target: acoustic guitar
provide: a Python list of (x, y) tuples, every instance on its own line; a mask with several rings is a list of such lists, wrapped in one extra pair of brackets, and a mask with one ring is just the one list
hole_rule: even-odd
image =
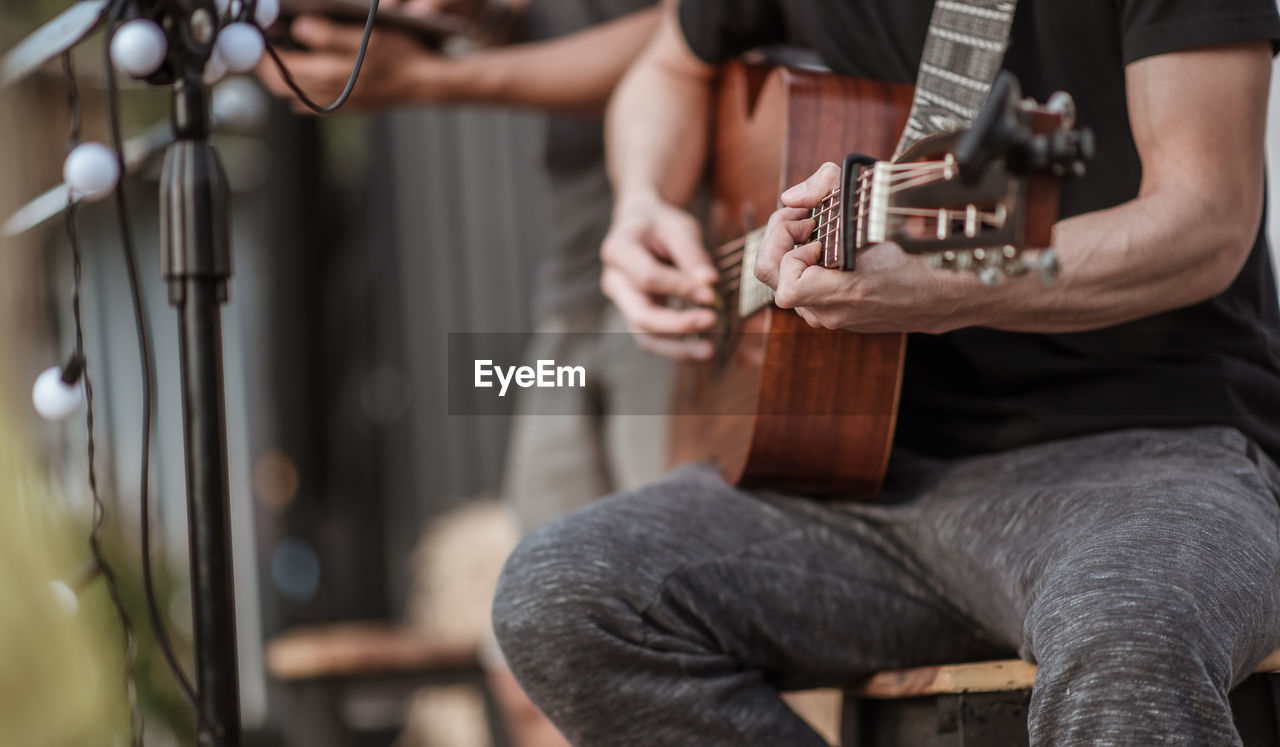
[(795, 313), (774, 306), (770, 289), (754, 278), (754, 259), (766, 223), (782, 190), (805, 179), (823, 162), (845, 157), (842, 185), (815, 210), (825, 267), (856, 272), (857, 248), (891, 240), (910, 252), (925, 253), (935, 267), (976, 273), (985, 284), (1034, 271), (1049, 281), (1057, 268), (1051, 252), (1023, 252), (1026, 248), (1048, 247), (1058, 208), (1057, 177), (1079, 174), (1092, 149), (1090, 133), (1074, 131), (1071, 98), (1061, 93), (1043, 107), (1023, 100), (1012, 77), (999, 79), (973, 128), (966, 133), (926, 138), (894, 161), (876, 160), (891, 155), (912, 105), (913, 87), (803, 70), (734, 64), (723, 70), (714, 112), (715, 127), (710, 176), (713, 195), (709, 232), (718, 269), (719, 323), (712, 334), (717, 352), (710, 361), (682, 366), (677, 376), (671, 436), (671, 463), (712, 459), (731, 484), (854, 498), (873, 498), (882, 482), (893, 438), (906, 341), (905, 334), (865, 334), (813, 329)]

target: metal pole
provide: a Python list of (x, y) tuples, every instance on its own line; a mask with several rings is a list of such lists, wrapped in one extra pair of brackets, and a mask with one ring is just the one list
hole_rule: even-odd
[(231, 544), (221, 326), (221, 311), (231, 274), (229, 234), (229, 191), (219, 156), (209, 142), (209, 93), (198, 76), (180, 77), (174, 86), (173, 126), (177, 139), (166, 152), (161, 179), (161, 234), (162, 266), (171, 304), (179, 311), (183, 413), (186, 442), (190, 553), (196, 668), (195, 685), (200, 706), (197, 742), (201, 747), (238, 747), (241, 741)]

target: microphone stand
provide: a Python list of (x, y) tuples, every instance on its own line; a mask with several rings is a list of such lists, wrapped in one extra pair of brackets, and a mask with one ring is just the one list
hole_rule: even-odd
[(228, 298), (228, 282), (231, 276), (228, 185), (218, 153), (209, 142), (211, 124), (209, 91), (203, 80), (203, 70), (211, 52), (217, 26), (213, 0), (170, 0), (167, 14), (174, 22), (167, 30), (174, 69), (172, 123), (175, 140), (165, 152), (160, 187), (160, 232), (162, 271), (168, 286), (169, 302), (179, 313), (183, 416), (185, 437), (190, 560), (196, 668), (194, 682), (198, 703), (197, 744), (201, 747), (239, 747), (241, 740), (230, 524), (230, 509), (222, 345), (221, 311)]
[[(214, 119), (204, 73), (219, 32), (219, 13), (215, 0), (81, 0), (0, 58), (0, 86), (10, 85), (71, 48), (111, 15), (110, 31), (120, 22), (143, 16), (157, 23), (166, 35), (166, 62), (146, 81), (157, 86), (171, 85), (173, 98), (171, 121), (174, 140), (165, 150), (160, 189), (160, 236), (162, 269), (170, 303), (179, 313), (181, 372), (196, 673), (192, 681), (197, 707), (197, 744), (201, 747), (239, 747), (241, 740), (231, 543), (221, 317), (231, 275), (229, 211), (230, 193), (219, 155), (208, 141)], [(252, 17), (255, 0), (231, 0), (232, 11), (240, 17)], [(11, 220), (12, 230), (25, 228)]]

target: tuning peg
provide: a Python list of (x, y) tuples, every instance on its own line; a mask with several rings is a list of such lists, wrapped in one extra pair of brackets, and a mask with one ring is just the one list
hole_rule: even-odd
[(1076, 130), (1058, 130), (1047, 139), (1045, 157), (1052, 173), (1062, 178), (1082, 178), (1085, 174), (1085, 163), (1094, 157), (1096, 148), (1093, 132), (1087, 128)]
[(1045, 249), (1039, 253), (1033, 262), (1033, 267), (1036, 271), (1041, 283), (1046, 287), (1055, 283), (1060, 271), (1060, 263), (1054, 249)]
[(1089, 128), (1085, 128), (1078, 131), (1078, 151), (1080, 159), (1084, 161), (1092, 160), (1096, 154), (1096, 140), (1093, 130)]
[(1045, 108), (1048, 112), (1059, 115), (1062, 121), (1062, 127), (1069, 129), (1075, 126), (1077, 111), (1073, 96), (1063, 91), (1058, 91), (1051, 95), (1046, 103)]
[(950, 250), (927, 254), (927, 263), (931, 269), (973, 273), (984, 286), (991, 287), (997, 286), (1003, 278), (1022, 276), (1034, 270), (1043, 286), (1049, 286), (1056, 282), (1060, 268), (1058, 257), (1051, 248), (1036, 252), (1022, 252), (1012, 245), (998, 249)]

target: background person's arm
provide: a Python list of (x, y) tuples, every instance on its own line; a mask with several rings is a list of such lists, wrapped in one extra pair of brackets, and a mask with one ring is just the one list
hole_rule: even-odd
[(1139, 196), (1117, 207), (1065, 219), (1055, 227), (1053, 243), (1063, 266), (1058, 282), (1048, 289), (1026, 279), (982, 289), (973, 277), (929, 270), (921, 258), (908, 256), (891, 244), (876, 246), (859, 256), (859, 270), (847, 274), (814, 266), (813, 244), (792, 249), (809, 224), (804, 215), (834, 185), (836, 168), (828, 166), (782, 197), (788, 207), (776, 212), (756, 272), (776, 289), (778, 305), (797, 308), (812, 325), (861, 331), (907, 331), (942, 332), (970, 325), (1042, 333), (1074, 332), (1109, 326), (1198, 303), (1224, 291), (1239, 272), (1254, 243), (1262, 215), (1266, 118), (1271, 66), (1270, 45), (1262, 42), (1210, 47), (1144, 58), (1126, 67), (1128, 113), (1143, 172)]
[[(372, 37), (361, 74), (349, 104), (356, 108), (378, 108), (411, 104), (452, 103), (492, 104), (571, 112), (602, 112), (613, 88), (651, 36), (658, 19), (658, 8), (638, 12), (553, 40), (484, 49), (456, 58), (435, 54), (406, 34), (378, 29)], [(293, 21), (290, 35), (307, 50), (282, 52), (282, 59), (301, 88), (315, 101), (333, 101), (346, 84), (363, 29), (308, 15)], [(258, 74), (274, 93), (291, 96), (272, 61), (263, 59)]]
[(685, 209), (699, 184), (705, 163), (710, 122), (710, 93), (715, 69), (700, 61), (686, 45), (675, 14), (675, 2), (667, 2), (654, 39), (619, 85), (607, 114), (607, 158), (615, 195), (614, 220), (602, 248), (602, 288), (623, 314), (641, 346), (674, 357), (707, 357), (712, 351), (708, 342), (670, 337), (706, 330), (715, 323), (714, 313), (707, 309), (678, 310), (668, 307), (667, 300), (674, 297), (705, 305), (715, 301), (709, 286), (717, 277), (704, 248), (699, 225)]

